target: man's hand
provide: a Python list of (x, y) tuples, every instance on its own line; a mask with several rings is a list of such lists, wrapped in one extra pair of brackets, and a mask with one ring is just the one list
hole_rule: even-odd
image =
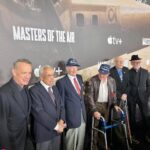
[(127, 94), (122, 94), (121, 99), (122, 100), (124, 101), (127, 100)]
[(64, 127), (65, 129), (67, 125), (66, 124), (63, 120), (59, 120), (57, 123), (55, 130), (59, 133), (62, 133), (64, 131)]
[(118, 113), (118, 111), (122, 111), (122, 109), (118, 106), (114, 106), (115, 109)]
[(98, 121), (100, 118), (101, 114), (97, 111), (95, 113), (94, 111), (94, 116)]

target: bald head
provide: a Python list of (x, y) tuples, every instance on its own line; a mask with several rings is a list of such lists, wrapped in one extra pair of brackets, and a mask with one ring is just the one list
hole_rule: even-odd
[(122, 69), (124, 65), (124, 60), (125, 62), (124, 57), (120, 56), (119, 56), (117, 57), (116, 57), (114, 61), (115, 63), (115, 67), (118, 69)]

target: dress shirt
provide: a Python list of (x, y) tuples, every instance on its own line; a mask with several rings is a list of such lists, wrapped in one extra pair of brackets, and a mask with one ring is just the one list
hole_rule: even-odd
[(108, 102), (108, 89), (107, 80), (105, 81), (101, 81), (99, 87), (99, 91), (98, 100), (96, 101), (101, 102)]

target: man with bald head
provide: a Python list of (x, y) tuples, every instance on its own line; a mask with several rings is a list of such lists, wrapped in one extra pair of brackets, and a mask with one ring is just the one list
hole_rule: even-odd
[(54, 69), (49, 66), (45, 66), (40, 68), (40, 81), (37, 83), (32, 87), (31, 86), (30, 92), (32, 103), (32, 108), (31, 113), (33, 114), (34, 122), (34, 135), (36, 143), (36, 150), (60, 150), (60, 136), (66, 126), (65, 121), (65, 114), (63, 105), (58, 91), (56, 86), (54, 86)]
[[(115, 66), (111, 68), (110, 72), (110, 76), (115, 80), (116, 84), (116, 92), (117, 102), (118, 106), (120, 106), (124, 111), (125, 109), (124, 105), (125, 103), (123, 102), (126, 102), (129, 89), (129, 73), (128, 68), (124, 66), (124, 61), (125, 61), (123, 56), (119, 56), (114, 59), (115, 65)], [(125, 140), (124, 136), (125, 138), (123, 131), (121, 127), (114, 129), (115, 134), (113, 135), (116, 137), (112, 139), (115, 139), (116, 146), (119, 148), (122, 147), (122, 149), (125, 148), (124, 143), (125, 145)]]
[(127, 96), (129, 88), (129, 79), (128, 68), (124, 66), (124, 57), (120, 56), (119, 56), (115, 58), (115, 65), (112, 69), (111, 67), (110, 74), (110, 76), (115, 79), (116, 83), (116, 93), (118, 104), (119, 105), (121, 105), (121, 101), (127, 100)]

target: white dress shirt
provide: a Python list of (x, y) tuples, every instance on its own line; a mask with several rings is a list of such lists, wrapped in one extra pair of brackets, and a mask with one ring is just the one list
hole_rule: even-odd
[(69, 78), (73, 86), (77, 92), (78, 92), (74, 83), (74, 78), (76, 78), (76, 80), (80, 88), (81, 89), (80, 85), (76, 76), (72, 76), (68, 74), (68, 78)]
[(106, 81), (102, 81), (100, 82), (99, 91), (98, 100), (96, 101), (101, 102), (108, 102), (108, 90), (107, 79)]

